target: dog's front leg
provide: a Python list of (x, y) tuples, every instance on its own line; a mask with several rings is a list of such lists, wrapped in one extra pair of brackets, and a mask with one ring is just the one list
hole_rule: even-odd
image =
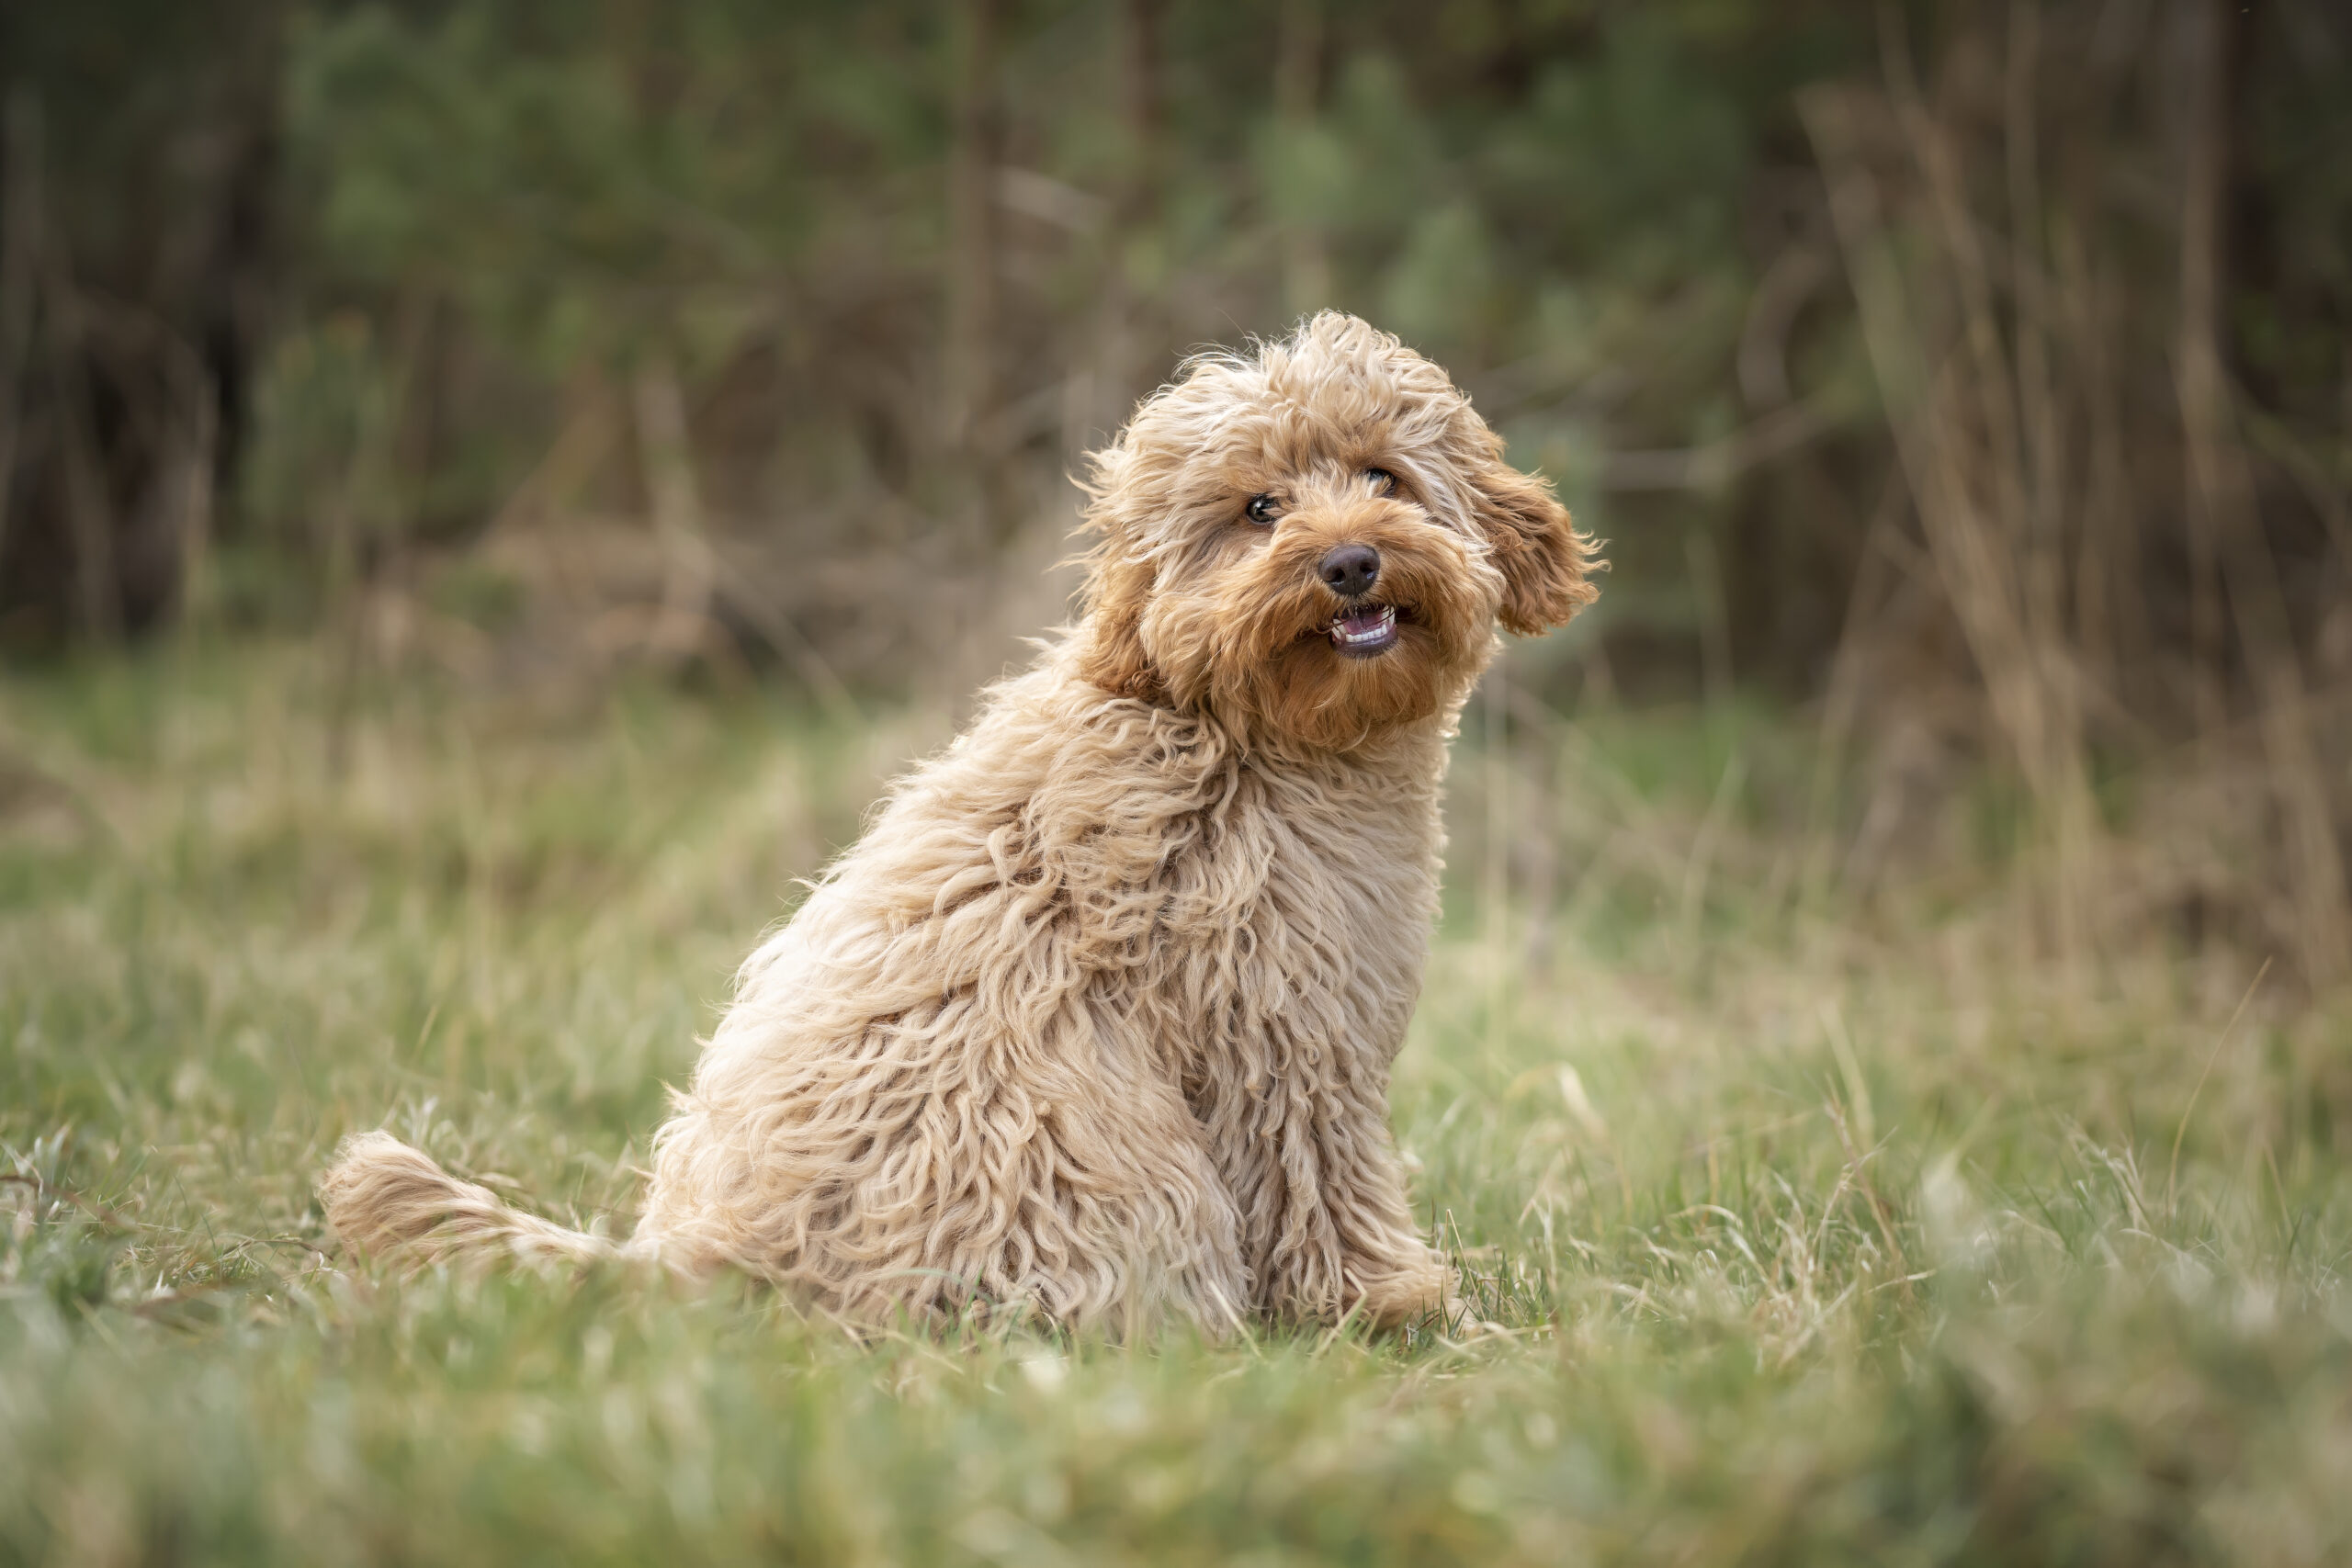
[(1331, 1215), (1340, 1249), (1340, 1306), (1377, 1327), (1396, 1327), (1445, 1307), (1455, 1292), (1454, 1273), (1421, 1238), (1407, 1197), (1404, 1171), (1392, 1142), (1384, 1073), (1370, 1095), (1358, 1085), (1344, 1082), (1321, 1099), (1314, 1124), (1323, 1203)]
[(1408, 1203), (1403, 1173), (1387, 1125), (1385, 1070), (1346, 1045), (1286, 1038), (1278, 1027), (1269, 1032), (1264, 1067), (1227, 1085), (1207, 1087), (1195, 1100), (1222, 1175), (1240, 1211), (1260, 1308), (1283, 1316), (1334, 1321), (1350, 1314), (1378, 1327), (1396, 1327), (1445, 1306), (1454, 1294), (1453, 1272), (1421, 1239)]

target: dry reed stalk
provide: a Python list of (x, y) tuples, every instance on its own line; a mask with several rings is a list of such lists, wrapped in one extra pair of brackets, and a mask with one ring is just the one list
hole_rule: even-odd
[(1481, 944), (1485, 963), (1487, 1041), (1489, 1051), (1501, 1052), (1506, 1039), (1511, 948), (1507, 930), (1510, 912), (1510, 846), (1512, 808), (1510, 784), (1510, 685), (1507, 663), (1499, 661), (1483, 676), (1480, 694), (1484, 746), (1485, 822), (1482, 835)]
[[(2099, 942), (2093, 916), (2100, 864), (2109, 858), (2089, 780), (2089, 716), (2127, 733), (2146, 731), (2115, 687), (2154, 645), (2133, 589), (2144, 580), (2136, 519), (2144, 508), (2129, 468), (2117, 259), (2098, 243), (2102, 116), (2117, 62), (2088, 62), (2090, 112), (2043, 85), (2058, 78), (2039, 0), (2012, 0), (1997, 50), (1987, 28), (1944, 50), (1949, 73), (1933, 99), (1914, 77), (1899, 10), (1882, 12), (1883, 84), (1816, 87), (1801, 96), (1800, 111), (1816, 152), (1862, 335), (1937, 586), (1981, 679), (1986, 718), (2006, 744), (2033, 805), (2035, 919), (2069, 970)], [(2229, 7), (2196, 0), (2180, 11), (2188, 84), (2179, 215), (2179, 315), (2169, 335), (2184, 466), (2189, 696), (2209, 769), (2219, 764), (2232, 666), (2242, 653), (2266, 772), (2261, 799), (2283, 827), (2283, 886), (2300, 967), (2318, 986), (2352, 973), (2352, 915), (2327, 764), (2242, 426), (2266, 439), (2226, 371), (2224, 218), (2230, 164)], [(1852, 721), (1851, 651), (1841, 647), (1826, 720), (1837, 739)], [(2346, 530), (2324, 475), (2280, 457), (2335, 535)], [(1998, 157), (2003, 213), (1984, 211), (1983, 175)], [(2061, 168), (2064, 199), (2050, 207), (2041, 173), (2046, 158)], [(1971, 64), (1991, 54), (2003, 62), (1992, 95)], [(1844, 640), (1865, 636), (1859, 580)]]
[[(1960, 409), (1943, 403), (1930, 439), (1943, 504), (1921, 506), (1930, 546), (1954, 588), (1954, 607), (1979, 629), (1973, 647), (2001, 638), (2003, 677), (1987, 684), (2040, 809), (2039, 828), (2052, 854), (2052, 933), (2060, 957), (2071, 968), (2082, 954), (2096, 813), (2088, 787), (2076, 666), (2060, 611), (2055, 454), (2062, 441), (2048, 403), (2046, 359), (2026, 280), (2041, 273), (2021, 213), (2012, 224), (2015, 352), (2004, 337), (1978, 220), (1969, 206), (1957, 134), (1929, 111), (1914, 79), (1898, 28), (1882, 29), (1889, 90), (1916, 166), (1925, 179), (1964, 321), (1971, 381), (1956, 355), (1943, 367)], [(2030, 4), (2016, 6), (2005, 127), (2013, 206), (2033, 193), (2032, 82), (2040, 31)], [(2029, 475), (2030, 452), (2052, 454)]]
[(682, 389), (673, 366), (664, 355), (649, 353), (632, 382), (632, 404), (639, 454), (653, 525), (665, 563), (662, 604), (645, 637), (647, 648), (656, 660), (673, 667), (694, 654), (707, 640), (718, 568), (706, 536)]
[(2109, 266), (2092, 254), (2080, 223), (2063, 211), (2052, 222), (2056, 297), (2067, 355), (2080, 369), (2074, 389), (2088, 439), (2074, 570), (2075, 641), (2086, 679), (2096, 690), (2117, 691), (2123, 670), (2143, 663), (2151, 640), (2144, 601), (2137, 591), (2143, 570), (2125, 456), (2124, 419), (2114, 370)]
[(1834, 787), (1860, 715), (1865, 671), (1864, 643), (1882, 612), (1893, 560), (1892, 536), (1906, 496), (1898, 475), (1891, 475), (1866, 525), (1823, 697), (1819, 739), (1807, 795), (1805, 863), (1801, 874), (1801, 895), (1807, 908), (1817, 908), (1827, 891), (1838, 855), (1831, 818)]
[[(2098, 830), (2085, 753), (2077, 666), (2060, 613), (2061, 560), (2052, 525), (2037, 526), (2037, 493), (2046, 499), (2054, 481), (2046, 470), (2037, 490), (2029, 445), (2055, 447), (2056, 432), (2025, 435), (2021, 402), (2047, 417), (2043, 392), (2020, 396), (2015, 355), (2005, 338), (1953, 136), (1923, 104), (1896, 39), (1890, 38), (1886, 94), (1853, 87), (1812, 89), (1799, 105), (1828, 185), (1831, 216), (1859, 309), (1864, 345), (1883, 393), (1895, 448), (1942, 590), (1983, 681), (1990, 716), (2007, 741), (2036, 807), (2037, 829), (2050, 855), (2041, 908), (2052, 945), (2069, 966), (2085, 954), (2090, 935), (2087, 880)], [(1923, 189), (1895, 190), (1901, 210), (1889, 211), (1886, 187), (1867, 159), (1873, 132), (1895, 130)], [(1940, 243), (1940, 254), (1903, 249), (1900, 241), (1924, 231)]]
[(2188, 512), (2193, 557), (2206, 571), (2216, 560), (2261, 706), (2259, 729), (2273, 795), (2289, 839), (2286, 871), (2294, 909), (2298, 955), (2307, 978), (2321, 986), (2352, 972), (2352, 918), (2328, 785), (2312, 730), (2304, 685), (2274, 559), (2261, 528), (2253, 471), (2236, 432), (2233, 400), (2222, 353), (2222, 231), (2228, 158), (2227, 91), (2221, 44), (2229, 18), (2217, 2), (2190, 10), (2192, 92), (2180, 224), (2180, 310), (2175, 378), (2186, 447)]
[(1107, 328), (1097, 348), (1101, 366), (1099, 396), (1104, 417), (1065, 449), (1071, 460), (1123, 420), (1133, 398), (1148, 388), (1159, 370), (1153, 359), (1168, 332), (1164, 302), (1153, 284), (1136, 276), (1127, 249), (1134, 238), (1150, 235), (1161, 220), (1166, 179), (1167, 144), (1164, 41), (1167, 0), (1123, 0), (1118, 9), (1117, 50), (1126, 158), (1104, 254), (1102, 308)]
[[(1276, 26), (1274, 96), (1279, 118), (1286, 135), (1301, 138), (1311, 130), (1317, 114), (1325, 30), (1321, 0), (1283, 0)], [(1331, 303), (1332, 276), (1327, 244), (1319, 228), (1285, 210), (1281, 220), (1282, 294), (1287, 314), (1299, 317)]]
[(486, 537), (541, 522), (573, 506), (590, 478), (610, 455), (619, 414), (609, 387), (602, 376), (592, 370), (574, 377), (565, 391), (565, 416), (547, 451), (509, 494), (485, 529)]
[(179, 596), (181, 633), (187, 637), (200, 632), (212, 609), (211, 549), (220, 408), (216, 381), (196, 353), (175, 334), (168, 334), (167, 350), (177, 406), (171, 425), (172, 448), (166, 469), (180, 562)]
[(948, 178), (949, 242), (944, 279), (944, 331), (942, 341), (942, 435), (970, 497), (969, 534), (981, 549), (1001, 548), (1019, 525), (1002, 434), (996, 427), (1004, 396), (999, 342), (1002, 303), (999, 284), (1002, 239), (997, 213), (998, 172), (1004, 162), (1007, 119), (1000, 79), (1006, 17), (1004, 0), (959, 0), (951, 12), (955, 77)]

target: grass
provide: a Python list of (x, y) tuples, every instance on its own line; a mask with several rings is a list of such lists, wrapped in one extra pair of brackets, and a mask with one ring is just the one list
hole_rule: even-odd
[(1827, 892), (1804, 819), (1810, 761), (1792, 728), (1748, 714), (1600, 716), (1571, 730), (1527, 714), (1508, 757), (1464, 748), (1450, 910), (1396, 1090), (1396, 1122), (1434, 1234), (1464, 1264), (1480, 1319), (1390, 1339), (1268, 1327), (1239, 1343), (1111, 1346), (1003, 1328), (852, 1337), (747, 1286), (695, 1295), (630, 1274), (392, 1277), (350, 1267), (322, 1228), (310, 1182), (342, 1134), (386, 1122), (458, 1168), (567, 1214), (628, 1213), (645, 1140), (751, 940), (857, 822), (878, 778), (944, 736), (944, 720), (907, 716), (851, 734), (753, 695), (627, 692), (551, 706), (403, 681), (332, 704), (319, 659), (283, 648), (105, 661), (6, 678), (0, 699), (0, 1563), (748, 1561), (824, 1562), (2327, 1562), (2352, 1560), (2352, 1188), (2338, 1142), (2352, 1124), (2352, 1013), (2240, 953), (2133, 949), (2085, 980), (2031, 957), (2010, 871), (1982, 855), (1920, 867), (1863, 906)]

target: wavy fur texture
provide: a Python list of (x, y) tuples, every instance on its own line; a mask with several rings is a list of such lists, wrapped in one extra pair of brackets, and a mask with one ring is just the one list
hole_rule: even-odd
[[(741, 968), (737, 995), (656, 1141), (651, 1180), (637, 1235), (622, 1247), (524, 1215), (380, 1132), (348, 1142), (322, 1187), (331, 1222), (354, 1249), (415, 1256), (643, 1257), (691, 1274), (738, 1267), (854, 1318), (1008, 1310), (1132, 1332), (1175, 1318), (1220, 1333), (1250, 1314), (1396, 1325), (1442, 1305), (1453, 1282), (1415, 1225), (1387, 1124), (1387, 1078), (1417, 997), (1439, 889), (1441, 786), (1456, 714), (1506, 626), (1529, 633), (1563, 622), (1591, 599), (1592, 548), (1541, 480), (1506, 468), (1500, 445), (1439, 367), (1356, 319), (1326, 312), (1283, 342), (1192, 361), (1092, 462), (1088, 525), (1096, 536), (1084, 616), (1033, 669), (993, 688), (967, 731), (896, 785), (869, 830)], [(1377, 549), (1379, 579), (1355, 602), (1326, 588), (1317, 564), (1341, 543)], [(1396, 615), (1396, 644), (1370, 658), (1338, 649), (1334, 616), (1371, 604)], [(1269, 527), (1247, 515), (1255, 496), (1280, 513)]]

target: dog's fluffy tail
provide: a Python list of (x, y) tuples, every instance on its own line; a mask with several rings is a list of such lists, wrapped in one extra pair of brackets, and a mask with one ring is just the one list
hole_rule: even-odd
[(423, 1263), (504, 1256), (527, 1261), (587, 1262), (621, 1257), (622, 1247), (604, 1236), (566, 1228), (513, 1208), (486, 1188), (453, 1178), (428, 1156), (380, 1130), (351, 1135), (342, 1145), (319, 1186), (328, 1220), (347, 1247), (361, 1254), (403, 1256)]

